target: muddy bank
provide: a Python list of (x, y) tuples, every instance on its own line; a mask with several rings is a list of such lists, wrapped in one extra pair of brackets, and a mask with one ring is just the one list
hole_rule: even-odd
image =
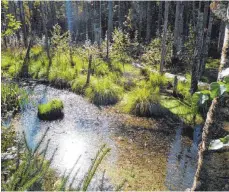
[[(50, 128), (44, 143), (51, 139), (47, 155), (48, 159), (57, 146), (59, 148), (51, 166), (61, 175), (65, 172), (70, 170), (77, 159), (81, 154), (81, 158), (72, 175), (80, 167), (80, 172), (75, 183), (79, 183), (90, 165), (92, 159), (101, 145), (105, 143), (111, 148), (111, 152), (106, 158), (91, 185), (89, 190), (96, 190), (100, 182), (104, 169), (106, 169), (105, 189), (111, 190), (124, 179), (129, 180), (124, 190), (183, 190), (190, 186), (196, 165), (196, 159), (195, 150), (197, 143), (192, 141), (190, 138), (184, 135), (181, 127), (169, 126), (165, 119), (155, 120), (154, 119), (140, 118), (128, 115), (115, 113), (106, 108), (101, 109), (90, 103), (85, 98), (65, 90), (60, 90), (44, 85), (33, 83), (23, 85), (27, 90), (30, 95), (30, 101), (20, 114), (18, 120), (14, 123), (18, 131), (25, 131), (30, 148), (34, 148), (42, 135), (49, 126)], [(40, 121), (37, 116), (37, 104), (44, 103), (55, 98), (61, 99), (64, 104), (64, 119), (50, 122)]]

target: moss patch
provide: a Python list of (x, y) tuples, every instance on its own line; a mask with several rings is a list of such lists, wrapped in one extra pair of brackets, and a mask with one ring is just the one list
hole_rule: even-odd
[(63, 117), (63, 102), (60, 100), (55, 99), (45, 104), (40, 104), (38, 107), (38, 117), (43, 120), (55, 120)]

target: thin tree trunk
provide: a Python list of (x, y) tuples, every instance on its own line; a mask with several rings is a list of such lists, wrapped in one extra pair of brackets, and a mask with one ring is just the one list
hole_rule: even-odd
[(213, 20), (213, 16), (211, 11), (210, 10), (209, 19), (208, 25), (207, 32), (205, 40), (203, 44), (203, 56), (201, 62), (200, 72), (200, 76), (199, 79), (201, 76), (201, 74), (202, 76), (205, 70), (206, 62), (208, 55), (209, 47), (210, 43), (211, 35)]
[(181, 2), (179, 1), (177, 1), (176, 4), (176, 8), (175, 19), (174, 34), (173, 50), (173, 57), (175, 58), (177, 54), (178, 49), (178, 45), (179, 29), (179, 16), (180, 6)]
[(203, 12), (202, 14), (199, 10), (198, 19), (198, 21), (196, 31), (196, 37), (195, 48), (193, 57), (192, 66), (191, 80), (191, 84), (190, 93), (193, 94), (197, 91), (198, 87), (198, 80), (199, 68), (201, 55), (203, 36), (202, 26), (203, 24)]
[(158, 18), (157, 31), (157, 36), (160, 36), (161, 34), (161, 27), (162, 13), (162, 1), (159, 1), (159, 5)]
[(52, 60), (50, 54), (50, 50), (48, 40), (48, 33), (46, 24), (47, 20), (45, 15), (44, 12), (44, 6), (46, 2), (40, 2), (40, 6), (42, 15), (42, 20), (43, 28), (45, 35), (45, 48), (49, 62), (48, 68), (48, 72), (47, 76), (49, 74), (50, 66), (51, 68)]
[(165, 1), (165, 5), (164, 18), (164, 26), (163, 30), (162, 43), (161, 56), (160, 71), (161, 75), (163, 73), (164, 63), (165, 65), (166, 49), (166, 42), (167, 32), (168, 18), (169, 6), (169, 2), (167, 1)]
[(178, 44), (178, 52), (180, 52), (180, 54), (181, 54), (183, 46), (183, 30), (184, 24), (183, 20), (184, 20), (183, 16), (184, 8), (184, 2), (181, 1), (180, 11), (179, 16), (179, 26), (178, 24), (179, 29)]
[(225, 30), (225, 25), (224, 21), (221, 21), (220, 25), (219, 34), (217, 47), (217, 51), (220, 52), (222, 51), (223, 41), (224, 34)]
[(119, 0), (118, 3), (118, 24), (119, 28), (122, 28), (122, 24), (121, 13), (121, 1)]
[(20, 19), (22, 23), (23, 37), (24, 42), (24, 46), (27, 47), (28, 45), (28, 41), (27, 36), (28, 36), (26, 28), (25, 18), (24, 11), (23, 1), (18, 1), (19, 5), (20, 15)]
[(152, 18), (151, 7), (152, 6), (151, 1), (148, 1), (147, 4), (147, 25), (146, 40), (148, 42), (150, 42), (151, 38), (151, 22)]
[(90, 81), (91, 69), (92, 59), (92, 55), (89, 56), (88, 70), (86, 84), (86, 86), (89, 85)]
[[(218, 76), (218, 81), (222, 80), (223, 79), (223, 75), (222, 73), (224, 70), (229, 68), (229, 23), (226, 23), (225, 28), (224, 42), (223, 45), (221, 56), (221, 58)], [(228, 11), (229, 13), (229, 9), (228, 7)]]
[[(17, 21), (17, 9), (16, 2), (13, 1), (13, 5), (14, 9), (15, 18)], [(21, 42), (20, 39), (20, 34), (18, 29), (16, 32), (16, 34), (19, 47)]]
[(112, 35), (113, 27), (113, 1), (111, 0), (112, 1), (108, 1), (108, 12), (109, 10), (108, 15), (108, 24), (107, 39), (107, 54), (106, 56), (108, 60), (109, 56), (109, 43), (111, 39)]
[(20, 77), (24, 77), (27, 78), (29, 74), (28, 70), (28, 66), (30, 58), (30, 52), (32, 45), (33, 41), (33, 37), (31, 35), (31, 38), (29, 42), (29, 44), (27, 48), (26, 54), (24, 59), (21, 72)]

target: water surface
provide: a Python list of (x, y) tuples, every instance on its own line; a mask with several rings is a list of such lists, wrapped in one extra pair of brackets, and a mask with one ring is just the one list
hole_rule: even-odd
[[(76, 181), (77, 184), (83, 177), (91, 163), (91, 161), (102, 144), (106, 143), (111, 149), (110, 153), (104, 161), (98, 173), (90, 186), (91, 190), (98, 190), (103, 171), (105, 170), (106, 180), (104, 188), (108, 190), (114, 189), (114, 186), (120, 184), (125, 179), (129, 180), (125, 186), (124, 190), (184, 190), (191, 186), (196, 167), (197, 151), (197, 145), (199, 141), (199, 128), (194, 133), (194, 143), (188, 136), (183, 136), (181, 127), (175, 128), (167, 125), (164, 119), (160, 120), (141, 118), (123, 114), (114, 113), (106, 109), (100, 109), (82, 97), (66, 90), (59, 90), (45, 85), (33, 84), (25, 87), (30, 94), (30, 101), (21, 113), (18, 122), (16, 125), (19, 131), (24, 130), (30, 147), (34, 148), (44, 132), (49, 127), (50, 129), (43, 144), (44, 146), (48, 139), (51, 139), (47, 155), (49, 159), (57, 146), (58, 148), (52, 166), (60, 175), (70, 170), (79, 156), (82, 156), (74, 171), (80, 168), (80, 172)], [(44, 103), (55, 98), (61, 99), (64, 104), (64, 119), (55, 121), (40, 121), (37, 115), (37, 104)]]

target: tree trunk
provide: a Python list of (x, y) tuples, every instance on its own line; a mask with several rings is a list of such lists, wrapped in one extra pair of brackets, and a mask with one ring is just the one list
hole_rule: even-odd
[(113, 1), (111, 0), (112, 1), (108, 1), (108, 12), (109, 10), (108, 15), (108, 23), (107, 38), (107, 54), (106, 56), (108, 60), (109, 56), (109, 43), (111, 40), (113, 28)]
[(195, 173), (193, 185), (191, 191), (194, 191), (199, 190), (200, 184), (199, 182), (198, 182), (202, 166), (203, 162), (203, 157), (204, 153), (207, 149), (208, 138), (209, 130), (212, 126), (216, 115), (216, 110), (218, 103), (218, 98), (215, 98), (212, 102), (212, 103), (207, 114), (206, 120), (203, 128), (202, 135), (202, 140), (199, 146), (198, 157), (198, 165), (196, 173)]
[(165, 1), (165, 5), (164, 18), (164, 25), (163, 30), (162, 43), (161, 56), (160, 71), (161, 75), (163, 73), (164, 63), (165, 65), (166, 49), (166, 42), (167, 32), (168, 18), (169, 6), (169, 2), (167, 1)]
[(33, 41), (33, 37), (32, 36), (29, 42), (29, 45), (28, 45), (25, 57), (23, 63), (21, 72), (20, 77), (24, 77), (27, 78), (29, 74), (28, 70), (28, 66), (30, 57), (30, 52), (32, 45)]
[(180, 6), (181, 2), (179, 1), (177, 1), (176, 4), (176, 8), (175, 19), (174, 34), (173, 50), (173, 57), (175, 58), (177, 54), (178, 49), (178, 45), (179, 29), (179, 16)]
[(121, 13), (121, 1), (119, 0), (118, 3), (118, 24), (119, 28), (122, 28), (122, 24)]
[(148, 1), (147, 4), (147, 25), (146, 40), (148, 42), (150, 42), (151, 38), (151, 22), (152, 18), (151, 7), (152, 6), (151, 1)]
[[(223, 78), (224, 77), (222, 73), (226, 68), (228, 71), (229, 65), (229, 23), (226, 23), (225, 28), (224, 42), (223, 45), (222, 49), (221, 58), (219, 70), (218, 77), (218, 81), (221, 81)], [(228, 11), (229, 13), (229, 8)], [(228, 72), (227, 75), (228, 77)]]
[[(14, 11), (15, 19), (18, 20), (17, 17), (17, 7), (15, 2), (13, 0), (13, 3)], [(21, 43), (21, 42), (20, 38), (21, 40), (19, 30), (17, 30), (16, 33), (18, 44), (19, 47)]]
[(174, 39), (173, 50), (172, 63), (175, 64), (179, 64), (179, 60), (182, 58), (180, 58), (183, 45), (183, 17), (184, 3), (180, 1), (177, 1), (176, 4), (175, 25), (174, 30)]
[(190, 93), (193, 94), (197, 91), (198, 87), (198, 78), (200, 62), (202, 46), (203, 36), (202, 26), (203, 24), (203, 12), (202, 14), (199, 10), (198, 19), (198, 21), (196, 31), (196, 37), (195, 48), (193, 57), (192, 62), (192, 67), (191, 80), (191, 84)]
[(223, 41), (224, 34), (225, 30), (225, 25), (224, 21), (221, 21), (220, 25), (219, 34), (217, 47), (217, 51), (220, 52), (222, 51)]
[(90, 81), (91, 70), (92, 56), (91, 54), (89, 57), (88, 70), (86, 84), (86, 86), (89, 85)]
[(48, 33), (46, 23), (47, 25), (47, 20), (45, 15), (44, 12), (44, 6), (46, 2), (40, 2), (40, 6), (41, 10), (42, 18), (43, 29), (45, 34), (45, 48), (49, 62), (48, 68), (48, 72), (47, 76), (49, 74), (50, 66), (51, 68), (52, 60), (50, 54), (50, 50), (48, 40)]
[(213, 18), (212, 12), (210, 10), (209, 19), (208, 26), (206, 35), (203, 45), (203, 58), (202, 56), (199, 72), (200, 73), (199, 78), (200, 80), (200, 78), (203, 74), (205, 70), (206, 62), (208, 56), (208, 52), (210, 43), (211, 35), (212, 28)]
[(28, 36), (26, 28), (25, 17), (24, 10), (23, 1), (18, 1), (19, 5), (20, 14), (20, 18), (22, 25), (23, 35), (24, 45), (27, 49), (28, 43), (28, 41), (27, 36)]
[(158, 17), (157, 32), (157, 36), (160, 37), (161, 33), (161, 27), (162, 13), (162, 1), (159, 1), (159, 6)]

